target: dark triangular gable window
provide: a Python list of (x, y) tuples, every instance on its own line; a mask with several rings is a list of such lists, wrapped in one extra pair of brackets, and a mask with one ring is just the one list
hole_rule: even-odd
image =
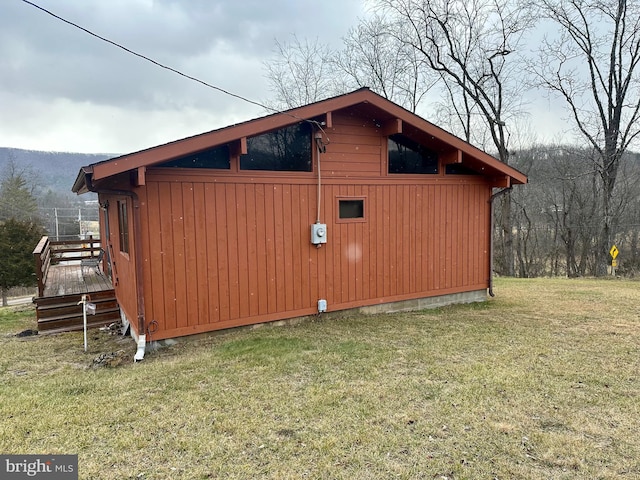
[(388, 171), (392, 174), (438, 174), (438, 157), (437, 153), (400, 134), (395, 134), (388, 137)]
[(230, 154), (228, 144), (220, 146), (198, 152), (166, 162), (156, 165), (159, 167), (187, 168), (225, 169), (230, 169)]
[(240, 170), (258, 170), (312, 172), (312, 153), (311, 124), (304, 122), (278, 130), (253, 137), (247, 138), (247, 155), (240, 155)]

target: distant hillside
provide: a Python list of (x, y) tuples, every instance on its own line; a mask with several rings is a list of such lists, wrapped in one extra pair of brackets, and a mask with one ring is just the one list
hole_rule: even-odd
[(4, 171), (7, 164), (12, 158), (20, 168), (29, 168), (35, 172), (44, 191), (50, 190), (62, 193), (69, 193), (81, 167), (118, 155), (111, 154), (91, 154), (37, 151), (0, 147), (0, 177)]

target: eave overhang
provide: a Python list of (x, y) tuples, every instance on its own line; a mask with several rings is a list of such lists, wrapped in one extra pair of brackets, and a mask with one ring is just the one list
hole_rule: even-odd
[(91, 166), (84, 166), (86, 167), (81, 167), (72, 188), (72, 192), (73, 192), (79, 195), (86, 193), (90, 191), (90, 176), (92, 175), (93, 167)]
[(468, 159), (479, 168), (481, 173), (490, 178), (496, 178), (500, 184), (523, 184), (528, 182), (526, 175), (501, 162), (485, 152), (390, 101), (365, 88), (350, 93), (289, 110), (160, 145), (93, 164), (81, 169), (71, 191), (80, 194), (91, 190), (91, 183), (128, 171), (147, 167), (220, 145), (228, 144), (242, 151), (246, 146), (246, 138), (277, 129), (306, 120), (324, 121), (325, 128), (331, 128), (332, 120), (332, 112), (359, 106), (379, 115), (382, 122), (381, 131), (387, 134), (401, 132), (409, 128), (435, 139), (453, 152), (452, 157), (457, 161)]

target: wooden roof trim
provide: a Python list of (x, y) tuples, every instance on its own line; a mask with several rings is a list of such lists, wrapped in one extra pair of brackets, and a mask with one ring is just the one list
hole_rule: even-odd
[(242, 137), (231, 144), (231, 152), (234, 157), (238, 157), (238, 156), (247, 154), (248, 152), (247, 141), (247, 137)]
[(329, 129), (332, 128), (333, 128), (332, 113), (331, 111), (327, 111), (325, 115), (325, 127)]
[(446, 154), (442, 155), (444, 165), (445, 164), (460, 164), (462, 163), (463, 155), (461, 150), (457, 149), (446, 153)]
[(142, 166), (137, 168), (137, 173), (136, 177), (135, 186), (144, 186), (146, 183), (146, 166)]
[(388, 122), (382, 127), (381, 132), (383, 136), (389, 136), (395, 134), (401, 134), (403, 130), (403, 124), (401, 119), (397, 118)]
[(98, 163), (93, 165), (94, 179), (99, 180), (130, 169), (135, 169), (141, 166), (148, 166), (166, 161), (215, 146), (230, 143), (236, 141), (240, 138), (254, 136), (261, 133), (281, 128), (319, 116), (325, 116), (325, 121), (328, 129), (332, 123), (332, 111), (348, 107), (364, 101), (366, 97), (361, 94), (374, 94), (368, 90), (362, 89), (355, 92), (279, 113), (186, 138)]
[(475, 158), (489, 167), (513, 178), (515, 183), (527, 183), (525, 175), (497, 160), (488, 154), (416, 115), (367, 89), (361, 89), (351, 93), (321, 101), (301, 107), (179, 140), (91, 165), (94, 180), (99, 180), (122, 172), (156, 164), (219, 145), (228, 144), (240, 141), (242, 152), (242, 140), (255, 135), (321, 116), (325, 116), (327, 129), (332, 125), (332, 112), (364, 103), (370, 104), (396, 118), (390, 123), (401, 130), (403, 121), (439, 139), (466, 154)]
[(505, 175), (503, 176), (499, 176), (494, 178), (492, 182), (492, 186), (495, 188), (508, 188), (512, 186), (512, 179), (509, 175)]
[(87, 183), (87, 176), (91, 176), (93, 171), (93, 166), (84, 166), (86, 167), (81, 167), (72, 188), (72, 192), (79, 194), (87, 193), (89, 191)]

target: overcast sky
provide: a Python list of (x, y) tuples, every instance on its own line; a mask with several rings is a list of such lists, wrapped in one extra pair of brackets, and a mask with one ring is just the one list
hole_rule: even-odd
[[(19, 0), (0, 0), (0, 146), (39, 150), (97, 153), (127, 153), (262, 116), (265, 110), (178, 76), (93, 37)], [(162, 63), (236, 94), (261, 102), (271, 97), (263, 63), (274, 55), (275, 39), (288, 42), (293, 34), (340, 48), (344, 34), (368, 13), (363, 0), (34, 0), (37, 4), (64, 18)], [(528, 107), (538, 135), (553, 139), (563, 127), (556, 127), (559, 114), (552, 111), (553, 102), (541, 98)]]
[[(102, 153), (126, 153), (265, 115), (264, 110), (181, 77), (118, 49), (50, 16), (20, 0), (0, 0), (0, 146), (26, 149)], [(37, 4), (67, 19), (129, 48), (216, 86), (259, 102), (270, 98), (269, 86), (264, 74), (263, 62), (273, 55), (275, 38), (285, 42), (293, 34), (340, 45), (340, 38), (365, 14), (362, 0), (324, 0), (320, 2), (304, 0), (81, 0), (32, 0)]]

